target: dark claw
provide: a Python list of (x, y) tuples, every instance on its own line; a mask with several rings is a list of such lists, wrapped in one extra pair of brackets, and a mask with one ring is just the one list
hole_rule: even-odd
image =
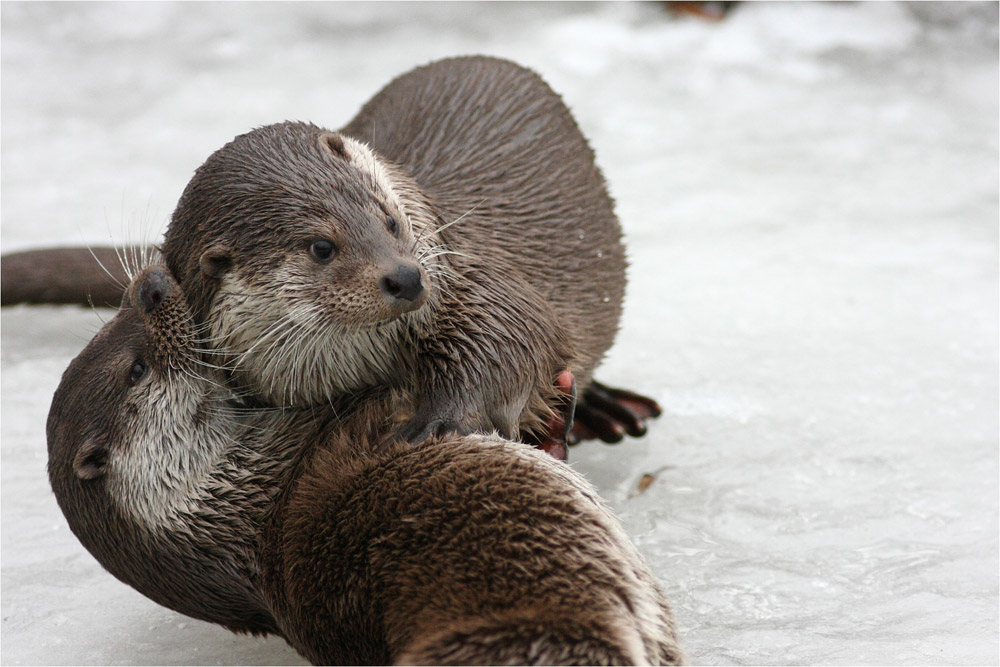
[(623, 389), (609, 387), (593, 379), (590, 387), (601, 392), (607, 397), (631, 410), (641, 419), (655, 418), (661, 415), (662, 409), (656, 401), (645, 396)]
[(583, 400), (577, 404), (575, 417), (574, 436), (567, 441), (574, 443), (586, 439), (600, 439), (608, 443), (619, 443), (627, 434), (636, 438), (646, 434), (645, 420), (661, 415), (662, 410), (654, 400), (627, 390), (612, 388), (593, 380), (583, 393)]
[(645, 428), (640, 417), (625, 405), (617, 402), (612, 394), (603, 386), (593, 382), (584, 392), (584, 398), (585, 404), (618, 423), (628, 434), (635, 437), (644, 435)]
[(599, 439), (610, 444), (618, 443), (624, 438), (625, 432), (624, 427), (610, 415), (595, 407), (586, 403), (582, 403), (577, 406), (576, 417), (576, 423), (582, 427), (581, 439)]
[(578, 401), (575, 379), (568, 370), (557, 375), (556, 384), (558, 389), (567, 396), (568, 400), (560, 406), (560, 410), (547, 425), (547, 431), (540, 436), (524, 436), (524, 441), (549, 453), (560, 460), (566, 460), (568, 445), (574, 445), (583, 440), (597, 439), (613, 444), (622, 441), (626, 434), (636, 437), (646, 434), (645, 420), (661, 415), (661, 408), (654, 400), (627, 390), (612, 388), (593, 380), (583, 393), (582, 400)]

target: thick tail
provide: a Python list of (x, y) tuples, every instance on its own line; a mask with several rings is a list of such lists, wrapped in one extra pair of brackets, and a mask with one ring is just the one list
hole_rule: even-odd
[(98, 307), (118, 307), (129, 279), (123, 266), (123, 250), (110, 247), (90, 248), (53, 248), (25, 251), (3, 255), (0, 262), (0, 305), (5, 306), (21, 303), (36, 304), (92, 304)]

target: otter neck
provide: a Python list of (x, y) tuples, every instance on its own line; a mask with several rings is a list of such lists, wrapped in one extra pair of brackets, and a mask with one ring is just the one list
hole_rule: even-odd
[[(233, 389), (251, 404), (285, 408), (328, 405), (339, 397), (377, 387), (398, 387), (414, 364), (412, 318), (419, 313), (412, 313), (377, 327), (336, 329), (333, 325), (323, 332), (302, 333), (294, 340), (272, 345), (260, 343), (269, 338), (268, 321), (255, 320), (224, 306), (229, 300), (222, 297), (210, 316), (213, 340), (219, 341), (219, 353), (227, 369)], [(239, 286), (226, 285), (224, 289), (240, 290)], [(235, 316), (240, 319), (239, 324), (232, 321)]]
[[(154, 460), (147, 459), (148, 472), (134, 474), (130, 489), (119, 479), (109, 478), (104, 501), (113, 505), (102, 524), (80, 529), (92, 520), (88, 515), (70, 522), (84, 544), (111, 573), (156, 602), (184, 614), (244, 632), (275, 633), (279, 630), (257, 584), (260, 529), (275, 497), (293, 469), (303, 441), (316, 433), (307, 420), (304, 425), (273, 411), (243, 415), (227, 402), (209, 401), (198, 418), (204, 423), (186, 433), (168, 432), (154, 443), (158, 448)], [(184, 456), (184, 450), (202, 450), (202, 456)]]

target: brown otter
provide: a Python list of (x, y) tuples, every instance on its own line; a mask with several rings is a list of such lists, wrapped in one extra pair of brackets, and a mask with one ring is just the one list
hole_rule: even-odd
[(199, 343), (181, 290), (164, 268), (142, 270), (126, 293), (122, 309), (69, 366), (53, 400), (47, 427), (50, 481), (74, 534), (110, 572), (154, 600), (183, 613), (240, 631), (281, 634), (306, 657), (317, 663), (494, 664), (563, 663), (601, 664), (675, 663), (681, 660), (669, 607), (653, 576), (591, 486), (564, 464), (528, 446), (485, 436), (435, 438), (412, 447), (375, 448), (380, 432), (391, 423), (391, 400), (383, 393), (355, 398), (355, 404), (329, 409), (248, 411), (235, 406), (218, 370), (200, 363), (195, 353)]
[[(52, 303), (103, 306), (121, 303), (130, 270), (127, 265), (139, 266), (142, 262), (137, 248), (107, 247), (80, 248), (69, 247), (30, 250), (3, 255), (0, 261), (2, 268), (2, 297), (0, 305)], [(593, 379), (584, 389), (576, 405), (571, 431), (567, 439), (570, 445), (589, 439), (599, 439), (612, 443), (620, 441), (625, 433), (638, 437), (645, 433), (645, 419), (660, 415), (660, 408), (653, 400), (623, 389), (610, 388)]]
[[(312, 404), (360, 387), (388, 385), (417, 395), (416, 415), (404, 432), (412, 439), (452, 426), (532, 435), (549, 419), (553, 371), (568, 366), (585, 382), (614, 337), (620, 312), (625, 264), (617, 219), (591, 151), (561, 99), (535, 73), (500, 59), (473, 57), (441, 61), (402, 75), (384, 88), (339, 135), (296, 123), (273, 126), (242, 136), (212, 156), (194, 177), (179, 205), (165, 245), (167, 257), (191, 297), (200, 320), (212, 322), (216, 344), (230, 354), (238, 383), (270, 404)], [(652, 400), (590, 381), (582, 394), (570, 442), (595, 437), (611, 442), (645, 433), (644, 420), (661, 412)], [(7, 269), (17, 258), (4, 257), (3, 303), (40, 298), (36, 275)], [(94, 284), (104, 278), (99, 274), (75, 284)], [(377, 154), (351, 137), (372, 143)]]
[[(129, 272), (126, 264), (139, 265), (133, 256), (137, 248), (105, 247), (82, 248), (68, 247), (30, 250), (3, 255), (0, 261), (2, 272), (0, 305), (51, 303), (103, 306), (121, 303)], [(645, 420), (660, 415), (660, 408), (652, 399), (623, 389), (611, 388), (593, 379), (584, 389), (576, 405), (571, 431), (567, 439), (569, 445), (588, 439), (599, 439), (611, 443), (619, 442), (626, 434), (637, 437), (646, 433)]]
[[(144, 261), (136, 253), (147, 251), (135, 248), (109, 247), (78, 248), (69, 247), (30, 250), (3, 255), (0, 261), (2, 272), (0, 305), (31, 304), (45, 303), (108, 306), (121, 302), (130, 271), (127, 265), (138, 266)], [(610, 443), (620, 442), (625, 433), (637, 437), (645, 434), (645, 420), (660, 415), (660, 408), (652, 399), (623, 389), (611, 388), (593, 379), (584, 389), (576, 405), (571, 431), (565, 441), (571, 445), (587, 439), (600, 439)]]
[(275, 428), (256, 442), (236, 437), (241, 428), (255, 433), (254, 419), (225, 406), (232, 393), (197, 360), (195, 332), (178, 286), (167, 273), (152, 267), (139, 275), (125, 294), (121, 309), (69, 365), (53, 398), (47, 423), (49, 482), (74, 534), (109, 572), (157, 602), (187, 615), (221, 624), (232, 630), (265, 633), (278, 631), (265, 602), (251, 583), (250, 555), (256, 551), (255, 529), (308, 429), (300, 423), (293, 439)]
[(211, 156), (196, 172), (175, 210), (162, 248), (167, 262), (186, 292), (198, 321), (209, 326), (212, 344), (232, 370), (235, 384), (265, 405), (298, 406), (322, 404), (353, 391), (386, 385), (411, 398), (413, 415), (399, 433), (411, 443), (445, 430), (498, 432), (506, 437), (541, 431), (559, 397), (552, 386), (556, 372), (567, 367), (586, 383), (616, 334), (625, 284), (625, 258), (613, 205), (591, 151), (563, 102), (535, 73), (506, 61), (481, 56), (444, 60), (417, 69), (390, 82), (339, 134), (300, 122), (272, 125), (241, 135)]

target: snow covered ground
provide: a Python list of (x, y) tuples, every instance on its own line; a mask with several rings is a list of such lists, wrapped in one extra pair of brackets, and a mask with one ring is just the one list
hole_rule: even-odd
[[(630, 289), (619, 341), (598, 377), (654, 395), (666, 409), (647, 437), (612, 447), (592, 442), (571, 450), (572, 464), (599, 485), (672, 597), (690, 661), (707, 664), (997, 664), (998, 654), (998, 65), (997, 4), (753, 4), (740, 6), (721, 24), (669, 18), (660, 4), (31, 4), (2, 3), (2, 243), (4, 252), (36, 246), (157, 240), (191, 171), (213, 150), (252, 126), (293, 118), (338, 128), (390, 77), (435, 58), (478, 52), (508, 57), (536, 69), (564, 96), (593, 144), (617, 202), (632, 257)], [(19, 307), (2, 311), (2, 661), (6, 664), (297, 664), (303, 661), (280, 640), (245, 638), (160, 608), (106, 574), (70, 534), (47, 485), (44, 427), (49, 401), (62, 371), (109, 314), (75, 308)], [(657, 476), (645, 492), (637, 491), (644, 473)]]

